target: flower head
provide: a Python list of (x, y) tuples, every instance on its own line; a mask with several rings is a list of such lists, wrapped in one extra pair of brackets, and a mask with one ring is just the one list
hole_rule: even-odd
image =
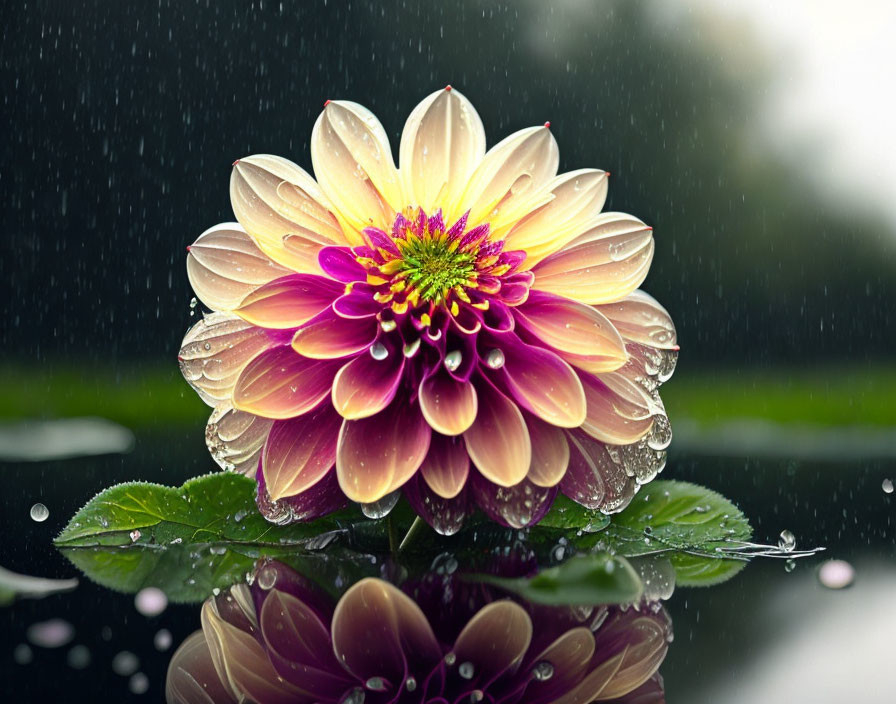
[(500, 523), (519, 528), (539, 521), (559, 490), (588, 507), (610, 512), (624, 508), (637, 489), (661, 470), (671, 433), (656, 387), (673, 372), (677, 350), (674, 327), (664, 308), (638, 289), (653, 257), (652, 229), (630, 215), (601, 212), (607, 189), (607, 172), (588, 169), (557, 175), (558, 147), (547, 125), (518, 131), (486, 152), (483, 127), (472, 105), (456, 90), (445, 89), (428, 96), (411, 114), (403, 132), (397, 169), (383, 127), (369, 111), (354, 103), (329, 100), (313, 130), (310, 147), (317, 181), (292, 162), (265, 154), (235, 162), (230, 195), (238, 222), (211, 227), (188, 249), (187, 270), (196, 295), (213, 311), (188, 332), (179, 357), (184, 376), (214, 409), (206, 435), (217, 462), (259, 476), (259, 506), (272, 521), (304, 520), (355, 500), (376, 516), (390, 509), (402, 491), (422, 516), (442, 533), (455, 532), (476, 505)]
[[(202, 630), (190, 636), (172, 657), (165, 690), (169, 704), (251, 701), (260, 704), (313, 701), (322, 704), (450, 703), (503, 702), (507, 704), (585, 704), (596, 701), (663, 704), (663, 689), (657, 670), (666, 655), (672, 624), (660, 604), (644, 609), (609, 607), (539, 607), (496, 594), (481, 585), (466, 586), (462, 599), (443, 592), (440, 599), (421, 600), (379, 578), (366, 578), (351, 586), (335, 604), (307, 579), (278, 563), (262, 563), (251, 587), (240, 584), (203, 604)], [(446, 620), (442, 611), (456, 608), (462, 619)]]

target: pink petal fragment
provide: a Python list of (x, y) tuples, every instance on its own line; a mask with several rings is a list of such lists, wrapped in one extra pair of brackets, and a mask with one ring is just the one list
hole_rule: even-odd
[(507, 335), (495, 338), (509, 342), (500, 346), (504, 355), (504, 365), (497, 374), (501, 377), (517, 403), (546, 422), (562, 427), (573, 428), (582, 424), (586, 416), (586, 404), (584, 392), (578, 377), (569, 365), (552, 352), (523, 343)]
[(313, 360), (300, 356), (289, 345), (269, 350), (256, 357), (240, 374), (233, 391), (233, 405), (237, 408), (266, 418), (281, 419), (294, 417), (312, 410), (329, 394), (332, 380), (341, 364), (339, 360)]
[[(294, 271), (318, 274), (317, 252), (322, 246), (345, 243), (346, 239), (322, 192), (312, 177), (297, 165), (280, 157), (269, 155), (256, 155), (242, 158), (234, 164), (230, 186), (231, 203), (236, 217), (262, 250), (277, 263)], [(288, 237), (296, 237), (306, 243), (305, 248), (287, 247), (284, 239)]]
[(515, 403), (488, 383), (478, 384), (478, 410), (474, 423), (463, 435), (469, 455), (481, 474), (495, 484), (506, 487), (513, 486), (525, 478), (531, 463), (532, 452), (530, 439), (522, 413)]
[(344, 420), (339, 436), (336, 467), (340, 485), (344, 493), (350, 500), (365, 503), (374, 502), (403, 485), (418, 469), (426, 456), (430, 442), (431, 430), (416, 406), (411, 406), (405, 398), (397, 399), (379, 414), (359, 420)]
[(395, 396), (405, 367), (405, 360), (401, 350), (384, 335), (368, 353), (361, 353), (339, 370), (333, 382), (332, 391), (332, 403), (336, 410), (344, 419), (356, 420), (374, 415), (386, 408)]
[(233, 309), (258, 286), (291, 273), (288, 269), (277, 264), (264, 254), (240, 225), (236, 223), (223, 223), (207, 230), (188, 248), (187, 271), (191, 286), (197, 297), (209, 308), (220, 311)]
[(485, 153), (486, 140), (482, 123), (474, 107), (459, 91), (443, 89), (428, 96), (412, 111), (405, 124), (400, 143), (400, 171), (405, 190), (411, 204), (421, 207), (428, 213), (442, 207), (447, 221), (452, 222), (458, 215), (458, 201), (470, 177)]
[(654, 249), (652, 230), (633, 216), (617, 213), (607, 213), (601, 216), (601, 224), (595, 226), (534, 266), (532, 270), (536, 275), (535, 288), (589, 304), (605, 304), (620, 300), (630, 294), (642, 283), (648, 272)]
[(568, 443), (564, 432), (560, 428), (549, 424), (527, 413), (525, 418), (532, 445), (532, 461), (526, 478), (538, 487), (552, 487), (557, 485), (567, 471), (570, 454)]
[(469, 381), (459, 381), (440, 367), (437, 371), (421, 382), (419, 393), (420, 410), (433, 430), (444, 435), (458, 435), (466, 431), (472, 424), (476, 417), (478, 406), (476, 390)]
[(185, 336), (178, 356), (180, 368), (184, 377), (197, 392), (204, 402), (212, 406), (229, 399), (239, 374), (248, 363), (264, 351), (281, 342), (276, 335), (248, 323), (235, 316), (225, 313), (213, 313), (206, 316), (192, 327)]
[(350, 356), (367, 349), (375, 339), (377, 332), (377, 321), (371, 317), (360, 319), (346, 319), (336, 315), (332, 310), (327, 310), (295, 332), (292, 342), (293, 349), (303, 356), (316, 359), (332, 359)]
[(445, 499), (451, 499), (457, 496), (465, 486), (469, 472), (469, 459), (464, 442), (459, 438), (446, 436), (434, 433), (431, 439), (429, 450), (420, 468), (420, 472), (430, 489), (439, 496)]
[(245, 320), (261, 327), (280, 329), (293, 329), (309, 321), (330, 305), (345, 291), (342, 285), (322, 276), (306, 274), (293, 274), (273, 281), (258, 288), (248, 295), (234, 312)]
[(514, 309), (514, 314), (522, 328), (542, 344), (554, 350), (572, 365), (593, 373), (608, 372), (619, 368), (625, 364), (627, 357), (624, 341), (610, 320), (594, 307), (565, 298), (532, 290), (526, 303)]
[(262, 458), (262, 468), (269, 497), (274, 501), (301, 493), (317, 483), (335, 463), (337, 439), (342, 420), (329, 404), (323, 403), (318, 409), (295, 418), (275, 421), (266, 442)]

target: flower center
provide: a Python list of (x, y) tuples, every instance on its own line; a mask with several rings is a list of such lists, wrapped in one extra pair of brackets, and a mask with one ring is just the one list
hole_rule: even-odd
[(489, 306), (487, 300), (472, 301), (469, 291), (478, 289), (483, 293), (489, 293), (483, 285), (508, 272), (512, 265), (502, 257), (504, 241), (489, 241), (489, 224), (482, 224), (467, 231), (467, 214), (448, 228), (440, 211), (429, 217), (421, 208), (415, 213), (398, 213), (390, 234), (376, 228), (366, 228), (363, 233), (368, 244), (356, 259), (367, 270), (367, 283), (377, 287), (376, 300), (391, 307), (398, 314), (427, 303), (431, 309), (441, 305), (457, 315), (459, 301), (485, 309)]

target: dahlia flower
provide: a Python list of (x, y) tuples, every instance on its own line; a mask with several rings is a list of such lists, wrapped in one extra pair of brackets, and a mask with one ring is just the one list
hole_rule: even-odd
[(558, 146), (547, 124), (516, 132), (486, 152), (483, 126), (472, 104), (450, 87), (427, 96), (412, 112), (403, 131), (396, 168), (385, 130), (370, 111), (352, 102), (328, 101), (311, 134), (311, 156), (317, 181), (297, 165), (277, 156), (253, 155), (234, 163), (229, 194), (237, 221), (207, 229), (188, 250), (187, 270), (195, 295), (213, 311), (187, 332), (179, 358), (184, 376), (214, 410), (207, 429), (208, 445), (219, 464), (259, 477), (259, 506), (271, 521), (308, 520), (352, 501), (361, 503), (369, 515), (384, 515), (403, 492), (419, 514), (442, 533), (454, 533), (476, 505), (501, 524), (520, 528), (540, 520), (559, 490), (589, 508), (613, 513), (628, 504), (638, 487), (661, 471), (671, 435), (657, 386), (671, 375), (678, 351), (674, 327), (666, 310), (638, 287), (647, 274), (654, 250), (651, 228), (630, 215), (601, 211), (607, 192), (607, 172), (587, 168), (558, 175)]
[[(660, 604), (640, 609), (599, 606), (584, 608), (532, 606), (471, 585), (460, 599), (447, 592), (431, 603), (417, 601), (402, 590), (378, 578), (365, 578), (349, 588), (336, 604), (308, 580), (277, 562), (262, 563), (251, 587), (241, 583), (203, 604), (201, 630), (188, 637), (171, 659), (165, 690), (169, 704), (223, 702), (351, 704), (422, 703), (584, 704), (595, 701), (663, 704), (662, 681), (657, 673), (671, 639), (671, 622)], [(471, 615), (461, 620), (443, 618), (459, 601)]]

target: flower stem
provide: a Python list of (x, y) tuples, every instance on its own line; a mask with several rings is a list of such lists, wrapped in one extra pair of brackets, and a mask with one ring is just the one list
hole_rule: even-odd
[(425, 527), (425, 522), (418, 516), (417, 516), (399, 545), (398, 550), (399, 552), (405, 549), (421, 531), (421, 529)]

